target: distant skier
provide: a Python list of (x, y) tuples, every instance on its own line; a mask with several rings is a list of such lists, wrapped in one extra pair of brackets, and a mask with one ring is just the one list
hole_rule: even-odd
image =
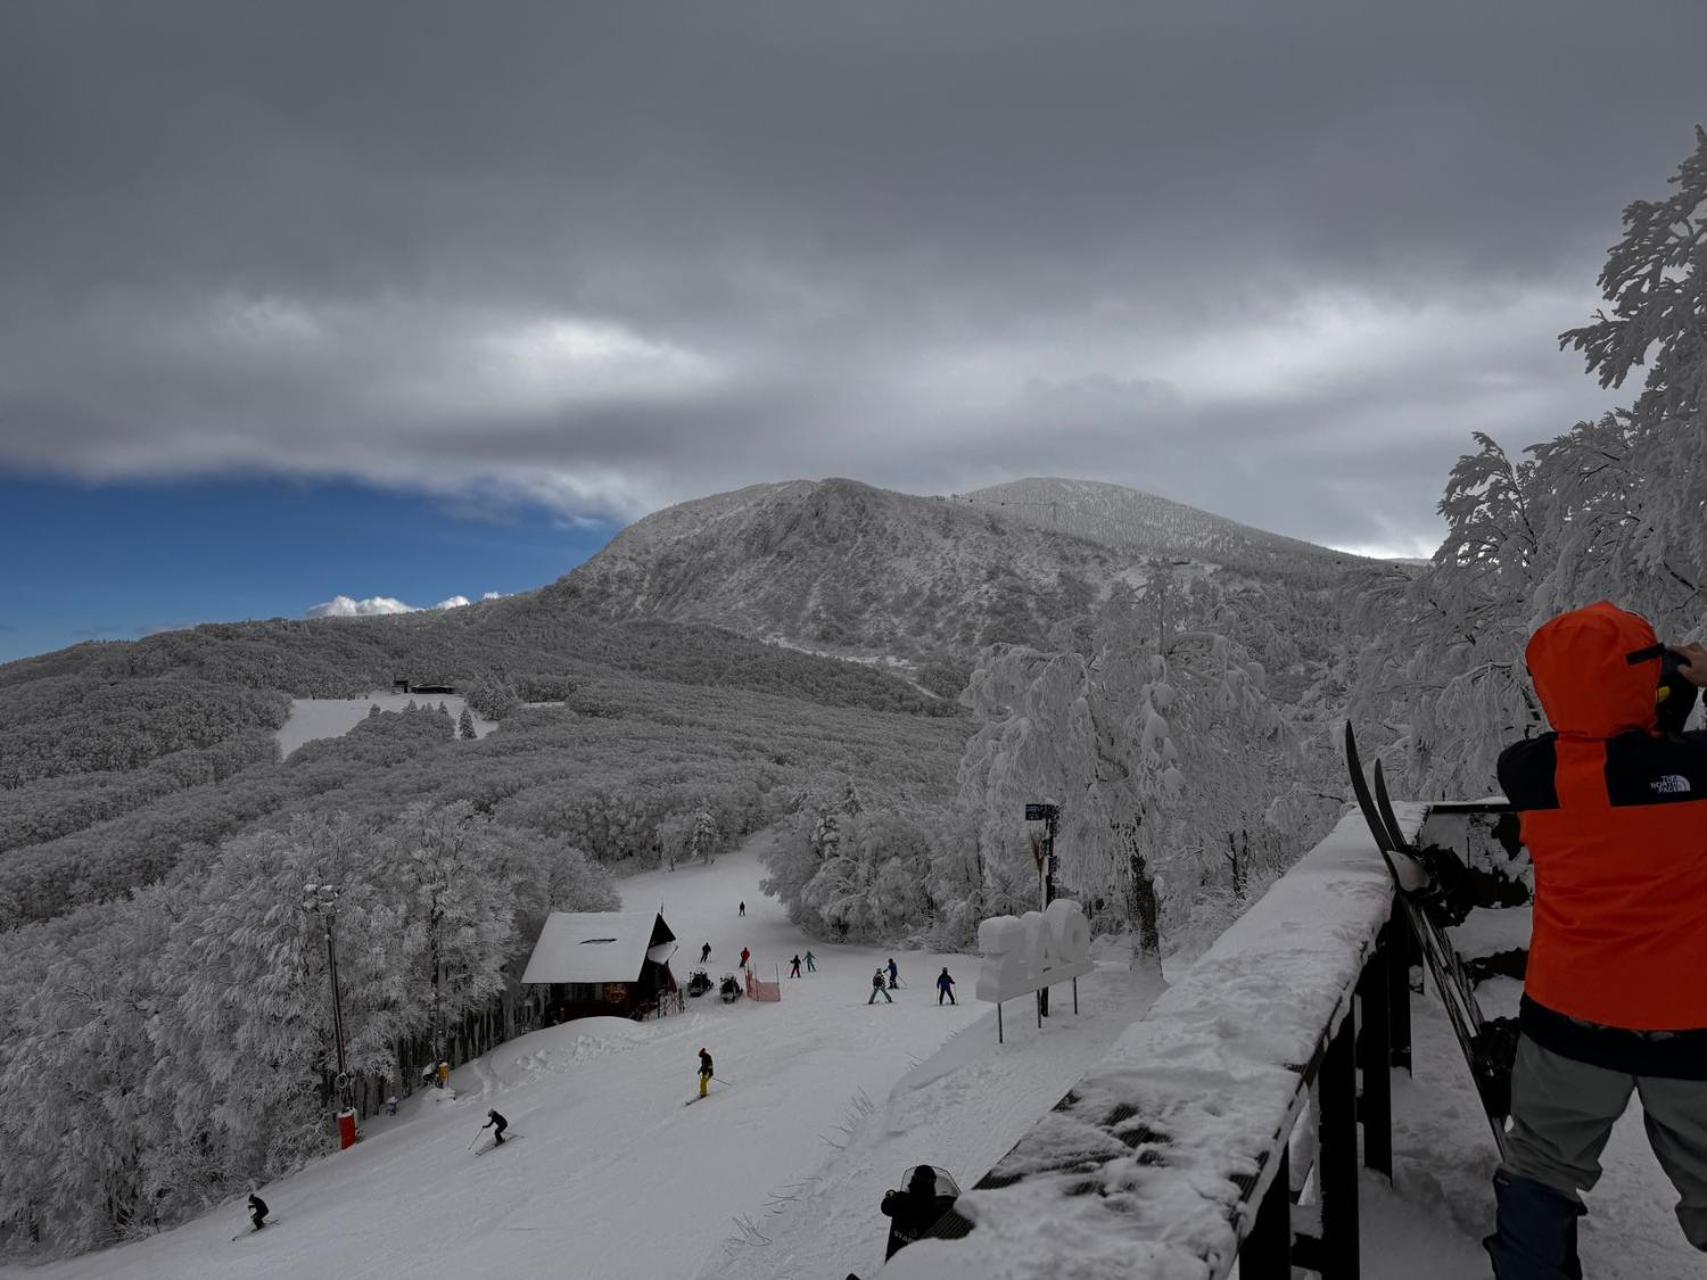
[(247, 1202), (254, 1230), (260, 1230), (265, 1224), (265, 1219), (269, 1212), (268, 1206), (257, 1194), (251, 1193)]
[(814, 953), (809, 950), (804, 955), (806, 972), (810, 973), (815, 972), (815, 958)]
[(958, 1005), (953, 992), (954, 981), (946, 966), (944, 966), (936, 983), (939, 993), (939, 1007), (945, 995), (951, 1005)]
[(699, 1067), (698, 1071), (699, 1085), (699, 1098), (705, 1098), (708, 1094), (709, 1084), (714, 1074), (713, 1058), (703, 1046), (699, 1052)]
[(437, 1075), (437, 1084), (440, 1089), (447, 1087), (451, 1073), (451, 1069), (447, 1061), (442, 1061), (438, 1064)]
[(743, 899), (739, 904), (738, 916), (743, 917), (747, 914), (746, 913), (745, 903)]
[[(480, 1126), (483, 1129), (492, 1129), (492, 1145), (496, 1147), (504, 1146), (504, 1130), (510, 1128), (510, 1122), (495, 1111), (487, 1111), (486, 1116), (486, 1123)], [(529, 1152), (534, 1149), (529, 1147)]]
[(892, 1004), (893, 1000), (885, 986), (885, 979), (884, 970), (880, 967), (874, 971), (872, 982), (872, 991), (868, 1001), (868, 1005), (873, 1003), (880, 993), (888, 1003)]
[(749, 967), (750, 957), (750, 950), (744, 946), (740, 954), (739, 963), (739, 967), (744, 970)]
[(703, 967), (708, 961), (711, 951), (711, 944), (708, 942), (703, 944), (700, 963)]
[(888, 972), (888, 987), (892, 990), (898, 988), (898, 967), (892, 956), (888, 962), (887, 968)]

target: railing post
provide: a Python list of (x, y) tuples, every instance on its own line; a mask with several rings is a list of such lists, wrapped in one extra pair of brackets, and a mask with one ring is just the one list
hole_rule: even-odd
[(1385, 930), (1388, 940), (1389, 1039), (1391, 1066), (1410, 1073), (1412, 1068), (1410, 1002), (1410, 973), (1415, 945), (1402, 903), (1396, 897)]
[(1325, 1280), (1358, 1280), (1360, 1261), (1358, 1210), (1359, 1185), (1356, 1114), (1355, 1007), (1348, 1009), (1340, 1027), (1327, 1047), (1318, 1078), (1319, 1131), (1320, 1143), (1317, 1161), (1317, 1179), (1321, 1208), (1320, 1272)]
[(1291, 1256), (1292, 1235), (1289, 1148), (1288, 1142), (1283, 1138), (1279, 1147), (1273, 1179), (1261, 1202), (1251, 1228), (1241, 1243), (1239, 1253), (1239, 1271), (1241, 1280), (1291, 1280), (1292, 1271)]
[(1357, 991), (1360, 1022), (1357, 1039), (1357, 1061), (1362, 1075), (1357, 1114), (1363, 1125), (1363, 1165), (1393, 1178), (1392, 1152), (1389, 971), (1395, 962), (1391, 922), (1378, 934), (1375, 948), (1358, 982)]

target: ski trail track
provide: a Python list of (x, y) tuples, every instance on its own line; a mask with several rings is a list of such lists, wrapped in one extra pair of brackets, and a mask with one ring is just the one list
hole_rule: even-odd
[(825, 1142), (833, 1145), (811, 1177), (773, 1189), (769, 1209), (750, 1220), (751, 1231), (733, 1232), (697, 1280), (784, 1280), (874, 1273), (882, 1263), (888, 1223), (878, 1209), (884, 1191), (899, 1187), (904, 1169), (923, 1162), (946, 1168), (966, 1190), (1066, 1093), (1165, 987), (1159, 978), (1132, 974), (1123, 958), (1105, 963), (1080, 982), (1080, 1015), (1074, 1016), (1069, 987), (1052, 992), (1052, 1015), (1039, 1030), (1029, 1001), (1017, 1000), (1007, 1005), (1005, 1044), (998, 1045), (994, 1010), (981, 1005), (978, 1017), (897, 1081), (884, 1099), (850, 1098), (841, 1115), (826, 1118)]

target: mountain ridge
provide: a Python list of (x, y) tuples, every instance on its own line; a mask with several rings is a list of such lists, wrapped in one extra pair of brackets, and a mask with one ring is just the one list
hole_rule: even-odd
[(1133, 489), (1089, 480), (1030, 479), (956, 495), (912, 495), (840, 478), (752, 486), (679, 504), (631, 524), (602, 551), (541, 593), (611, 619), (662, 618), (720, 626), (764, 640), (841, 656), (927, 667), (946, 660), (951, 670), (925, 685), (946, 694), (975, 652), (993, 642), (1045, 645), (1055, 624), (1085, 612), (1119, 585), (1140, 586), (1153, 559), (1166, 558), (1186, 575), (1223, 573), (1289, 579), (1306, 588), (1326, 586), (1362, 560), (1355, 556), (1276, 535)]

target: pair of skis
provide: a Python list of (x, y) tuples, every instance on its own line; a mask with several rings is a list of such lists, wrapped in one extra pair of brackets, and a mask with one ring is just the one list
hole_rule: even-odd
[(239, 1233), (231, 1238), (233, 1243), (248, 1235), (254, 1234), (265, 1227), (273, 1225), (280, 1220), (275, 1217), (269, 1217), (258, 1226), (253, 1225), (247, 1230)]
[(1483, 1015), (1468, 976), (1445, 931), (1449, 925), (1461, 923), (1469, 908), (1461, 891), (1464, 886), (1463, 867), (1455, 859), (1413, 846), (1403, 835), (1387, 789), (1380, 760), (1375, 761), (1373, 793), (1362, 769), (1352, 724), (1345, 726), (1345, 757), (1357, 804), (1392, 876), (1406, 921), (1445, 1010), (1471, 1074), (1502, 1159), (1506, 1153), (1504, 1122), (1510, 1111), (1510, 1074), (1515, 1041), (1511, 1019), (1488, 1020)]

